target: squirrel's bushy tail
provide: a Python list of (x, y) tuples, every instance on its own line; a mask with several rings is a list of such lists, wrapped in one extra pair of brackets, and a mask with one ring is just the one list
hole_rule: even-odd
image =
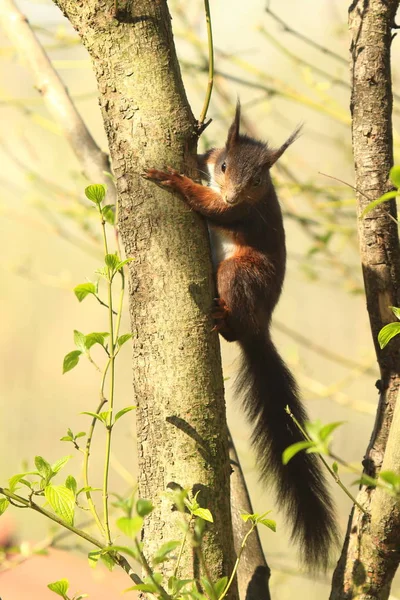
[(283, 506), (292, 525), (292, 539), (300, 544), (301, 560), (311, 569), (321, 568), (326, 569), (332, 544), (337, 542), (337, 532), (334, 515), (334, 509), (319, 462), (318, 456), (301, 451), (284, 466), (282, 462), (282, 452), (290, 445), (303, 439), (297, 427), (285, 410), (287, 405), (301, 426), (307, 418), (305, 411), (300, 402), (296, 382), (269, 338), (253, 337), (240, 342), (243, 355), (241, 368), (237, 381), (237, 388), (243, 399), (246, 412), (253, 427), (252, 442), (256, 452), (258, 466), (263, 480), (270, 480), (272, 475), (276, 483), (279, 505)]

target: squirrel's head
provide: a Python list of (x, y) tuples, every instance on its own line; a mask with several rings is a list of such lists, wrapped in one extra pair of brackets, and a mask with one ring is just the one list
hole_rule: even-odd
[(240, 123), (240, 104), (238, 100), (234, 119), (230, 127), (225, 147), (219, 151), (215, 153), (215, 163), (212, 168), (212, 187), (216, 187), (227, 204), (237, 204), (242, 202), (255, 203), (264, 197), (271, 183), (269, 171), (272, 166), (292, 143), (296, 140), (300, 132), (301, 126), (297, 128), (283, 145), (277, 149), (269, 148), (267, 144), (253, 139), (239, 133)]

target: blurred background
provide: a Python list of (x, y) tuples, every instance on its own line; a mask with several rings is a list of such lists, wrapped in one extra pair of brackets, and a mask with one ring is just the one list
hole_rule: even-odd
[[(209, 114), (213, 121), (201, 138), (200, 150), (224, 142), (238, 95), (243, 106), (243, 131), (279, 146), (300, 122), (304, 122), (303, 134), (272, 172), (284, 210), (288, 252), (288, 267), (283, 295), (275, 314), (273, 333), (276, 344), (297, 377), (312, 420), (346, 422), (334, 435), (333, 451), (348, 462), (359, 467), (372, 430), (377, 399), (374, 383), (378, 378), (366, 309), (358, 254), (350, 129), (347, 4), (339, 0), (271, 0), (266, 11), (266, 0), (229, 1), (211, 1), (216, 74)], [(10, 43), (4, 31), (0, 30), (0, 231), (1, 247), (0, 395), (2, 422), (0, 449), (0, 482), (32, 465), (35, 454), (52, 462), (67, 454), (75, 454), (71, 445), (60, 441), (68, 426), (75, 432), (88, 430), (89, 418), (80, 412), (97, 410), (99, 375), (87, 359), (62, 376), (63, 355), (74, 349), (73, 329), (85, 332), (107, 330), (107, 312), (90, 296), (80, 305), (71, 289), (90, 278), (103, 261), (100, 232), (94, 209), (84, 197), (85, 181), (75, 156), (46, 109), (24, 59)], [(328, 598), (331, 574), (312, 578), (299, 570), (297, 555), (274, 497), (260, 487), (241, 409), (230, 392), (237, 365), (235, 347), (223, 344), (229, 423), (248, 478), (255, 512), (272, 509), (279, 533), (260, 532), (272, 573), (271, 587), (274, 598)], [(90, 60), (73, 29), (51, 1), (21, 0), (17, 5), (25, 13), (98, 144), (108, 150)], [(201, 112), (207, 81), (207, 50), (204, 12), (202, 0), (170, 1), (174, 34), (188, 96), (195, 116)], [(134, 416), (123, 418), (113, 439), (111, 488), (120, 495), (135, 487), (136, 466)], [(38, 543), (48, 534), (49, 525), (40, 516), (16, 509), (6, 512), (16, 529), (16, 541)], [(131, 387), (130, 350), (126, 343), (117, 362), (117, 402), (120, 408), (134, 403)], [(93, 486), (101, 484), (104, 440), (99, 428), (93, 447), (91, 477)], [(347, 497), (333, 484), (343, 535), (351, 506)], [(399, 89), (400, 45), (395, 39), (392, 59), (394, 92)], [(395, 156), (399, 162), (399, 101), (394, 97)], [(68, 472), (80, 478), (80, 461), (78, 453), (68, 464)], [(343, 469), (343, 479), (350, 485), (357, 477)], [(122, 333), (129, 331), (127, 309), (123, 318)], [(392, 597), (400, 596), (400, 580), (392, 588)], [(100, 350), (93, 349), (93, 357), (102, 361)]]

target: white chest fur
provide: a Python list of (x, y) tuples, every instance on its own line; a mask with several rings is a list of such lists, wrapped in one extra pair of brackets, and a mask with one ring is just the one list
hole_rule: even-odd
[(236, 246), (231, 233), (219, 228), (214, 227), (209, 224), (208, 227), (211, 245), (212, 259), (215, 272), (222, 261), (231, 257), (235, 253)]
[[(211, 246), (212, 259), (215, 272), (222, 261), (231, 257), (235, 251), (235, 243), (230, 232), (220, 228), (214, 227), (210, 223), (208, 227)], [(208, 186), (216, 192), (220, 193), (220, 188), (214, 177), (215, 164), (210, 161), (207, 165), (209, 175)]]

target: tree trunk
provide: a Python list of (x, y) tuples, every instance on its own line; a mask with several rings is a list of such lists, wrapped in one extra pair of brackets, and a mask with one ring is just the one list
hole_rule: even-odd
[[(392, 138), (392, 97), (390, 64), (391, 32), (399, 0), (353, 0), (349, 10), (349, 25), (352, 37), (351, 49), (352, 59), (352, 97), (351, 101), (353, 146), (359, 217), (367, 204), (390, 189), (389, 171), (393, 163)], [(380, 398), (374, 430), (363, 462), (365, 473), (376, 478), (382, 468), (400, 471), (399, 453), (393, 450), (394, 441), (400, 437), (399, 418), (393, 420), (400, 380), (399, 340), (395, 338), (383, 351), (379, 348), (377, 337), (382, 326), (394, 320), (390, 305), (400, 306), (400, 257), (396, 205), (394, 200), (382, 204), (359, 221), (359, 239), (368, 311), (381, 377), (378, 383)], [(398, 502), (381, 489), (362, 486), (357, 500), (369, 513), (370, 519), (356, 507), (352, 511), (344, 547), (333, 580), (331, 600), (356, 598), (360, 600), (388, 599), (391, 583), (400, 559), (400, 514)]]
[[(200, 491), (198, 499), (201, 505), (210, 509), (215, 523), (208, 527), (204, 543), (205, 560), (212, 578), (230, 574), (233, 563), (233, 548), (230, 507), (228, 445), (219, 345), (210, 317), (213, 284), (206, 229), (203, 221), (178, 198), (140, 177), (147, 168), (171, 165), (190, 174), (194, 172), (196, 143), (195, 122), (187, 101), (174, 48), (169, 12), (165, 0), (139, 0), (124, 2), (115, 16), (113, 0), (55, 0), (77, 30), (91, 56), (98, 83), (101, 107), (117, 184), (119, 204), (119, 228), (127, 256), (135, 258), (130, 265), (130, 310), (133, 338), (133, 365), (139, 457), (139, 496), (152, 500), (157, 509), (144, 521), (144, 552), (149, 558), (164, 541), (183, 537), (177, 522), (183, 517), (175, 511), (166, 493), (167, 487), (179, 486), (193, 493)], [(199, 577), (199, 566), (188, 547), (179, 577)], [(237, 597), (233, 588), (231, 598)]]

